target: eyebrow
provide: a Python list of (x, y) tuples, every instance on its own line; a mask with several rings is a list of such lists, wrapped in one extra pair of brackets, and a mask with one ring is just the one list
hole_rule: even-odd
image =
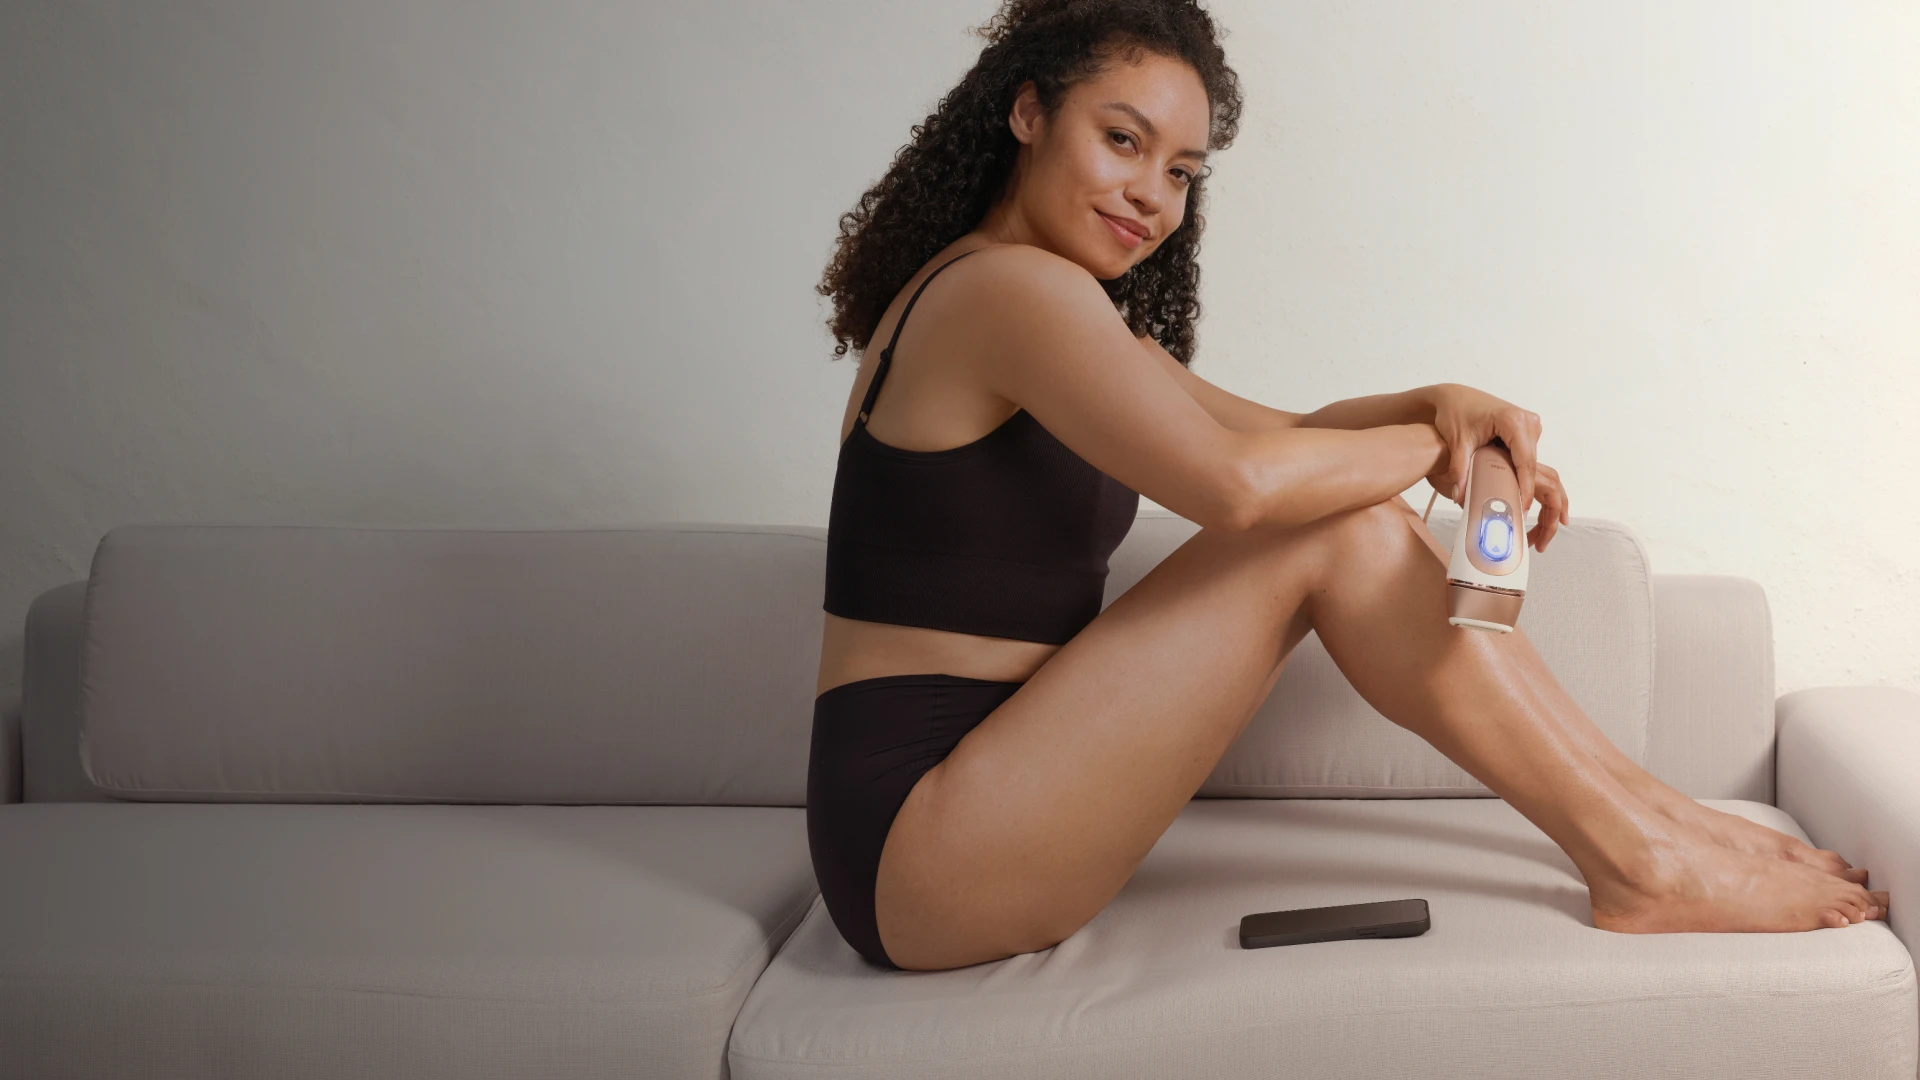
[[(1158, 137), (1157, 129), (1145, 115), (1136, 108), (1124, 102), (1115, 101), (1106, 103), (1105, 107), (1124, 112), (1137, 122), (1149, 137)], [(1179, 152), (1176, 156), (1188, 156), (1203, 162), (1209, 157), (1207, 151), (1188, 149)]]

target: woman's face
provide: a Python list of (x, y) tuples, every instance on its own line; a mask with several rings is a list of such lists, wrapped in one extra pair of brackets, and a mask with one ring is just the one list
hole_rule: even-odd
[(1070, 87), (1053, 117), (1044, 116), (1030, 84), (1018, 94), (1008, 122), (1023, 148), (1006, 210), (1019, 238), (1074, 261), (1100, 279), (1117, 278), (1156, 250), (1184, 220), (1189, 186), (1203, 167), (1210, 124), (1209, 104), (1199, 75), (1181, 60), (1146, 51), (1135, 63), (1115, 57), (1101, 74)]

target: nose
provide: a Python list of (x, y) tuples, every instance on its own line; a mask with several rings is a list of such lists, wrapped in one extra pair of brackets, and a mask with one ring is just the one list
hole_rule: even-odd
[(1126, 194), (1129, 201), (1140, 213), (1143, 217), (1151, 217), (1158, 214), (1163, 208), (1165, 196), (1162, 187), (1152, 172), (1145, 175), (1136, 175), (1129, 183)]

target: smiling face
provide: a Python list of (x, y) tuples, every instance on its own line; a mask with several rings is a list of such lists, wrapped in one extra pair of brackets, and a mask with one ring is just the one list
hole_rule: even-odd
[(1010, 129), (1022, 145), (1008, 195), (991, 216), (1007, 238), (1033, 244), (1076, 262), (1100, 279), (1115, 279), (1152, 254), (1184, 221), (1190, 184), (1203, 168), (1211, 115), (1204, 85), (1194, 69), (1179, 59), (1145, 51), (1132, 60), (1117, 54), (1098, 75), (1069, 87), (1053, 115), (1046, 116), (1030, 83), (1019, 91), (1009, 118)]

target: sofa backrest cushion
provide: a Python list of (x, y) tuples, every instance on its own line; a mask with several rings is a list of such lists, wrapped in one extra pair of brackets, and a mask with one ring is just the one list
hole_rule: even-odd
[[(101, 539), (88, 579), (80, 657), (80, 757), (91, 781), (118, 799), (203, 801), (372, 801), (802, 805), (823, 614), (824, 529), (685, 523), (606, 529), (125, 524)], [(1294, 652), (1275, 689), (1198, 794), (1264, 797), (1411, 797), (1493, 794), (1436, 750), (1367, 706), (1311, 633)], [(1615, 522), (1576, 518), (1534, 562), (1520, 626), (1576, 701), (1631, 758), (1645, 761), (1653, 657), (1650, 576), (1643, 545)], [(1163, 511), (1148, 510), (1113, 557), (1107, 603), (1139, 579), (1197, 528)], [(1444, 544), (1458, 520), (1436, 510), (1432, 526)]]
[(667, 525), (611, 529), (516, 529), (136, 524), (113, 528), (97, 547), (88, 582), (81, 653), (81, 758), (91, 780), (118, 798), (201, 801), (376, 801), (803, 805), (812, 701), (820, 650), (824, 529), (745, 525)]
[[(1334, 798), (1492, 796), (1493, 792), (1421, 738), (1388, 720), (1358, 695), (1314, 633), (1309, 633), (1289, 658), (1269, 696), (1199, 790), (1201, 796)], [(1653, 675), (1652, 574), (1643, 541), (1627, 526), (1601, 519), (1578, 518), (1562, 526), (1544, 553), (1530, 550), (1529, 584), (1517, 627), (1576, 702), (1618, 748), (1644, 765)], [(1164, 512), (1144, 512), (1111, 561), (1107, 602), (1125, 591), (1198, 530), (1193, 523)], [(1427, 524), (1444, 549), (1451, 544), (1460, 516), (1436, 506)], [(1458, 634), (1488, 633), (1460, 627)]]

